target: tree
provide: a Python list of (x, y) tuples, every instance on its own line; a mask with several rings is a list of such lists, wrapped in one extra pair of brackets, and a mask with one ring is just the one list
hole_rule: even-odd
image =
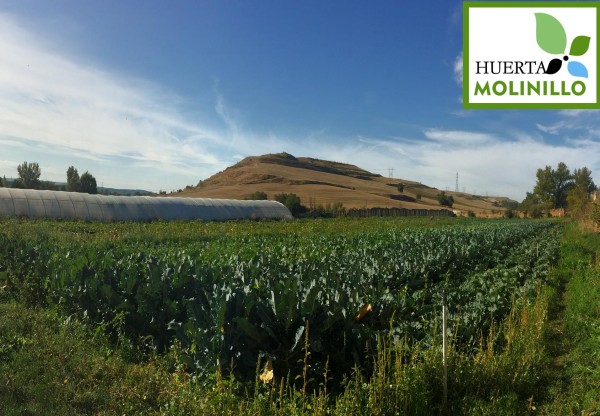
[(67, 191), (72, 192), (79, 192), (80, 184), (80, 178), (77, 170), (74, 166), (70, 166), (67, 171)]
[(92, 194), (97, 194), (97, 185), (96, 180), (90, 173), (86, 171), (85, 173), (81, 175), (80, 182), (80, 192)]
[(7, 185), (6, 177), (2, 178), (0, 178), (0, 187), (6, 187)]
[(289, 194), (285, 193), (275, 194), (274, 198), (276, 201), (281, 203), (287, 207), (290, 211), (293, 216), (296, 216), (306, 211), (306, 207), (302, 206), (299, 198), (296, 194), (292, 193)]
[(591, 176), (591, 171), (586, 167), (579, 169), (575, 169), (572, 176), (573, 182), (572, 186), (567, 195), (567, 205), (570, 211), (580, 211), (590, 199), (590, 195), (596, 188)]
[(247, 200), (268, 200), (268, 197), (266, 193), (262, 191), (256, 191), (250, 195), (245, 199)]
[(532, 193), (539, 198), (546, 209), (557, 208), (565, 208), (567, 203), (567, 194), (573, 184), (572, 176), (565, 163), (560, 162), (556, 170), (547, 165), (544, 169), (538, 169), (536, 173), (537, 182)]
[(591, 177), (591, 171), (586, 167), (577, 169), (571, 174), (565, 163), (560, 162), (555, 170), (548, 166), (543, 169), (538, 169), (536, 173), (537, 180), (532, 193), (528, 193), (526, 198), (521, 204), (521, 208), (526, 211), (537, 212), (555, 208), (567, 208), (576, 211), (582, 208), (589, 199), (589, 195), (596, 187)]
[(573, 184), (575, 188), (579, 188), (584, 192), (589, 195), (595, 190), (596, 190), (596, 186), (591, 177), (591, 171), (586, 167), (579, 169), (575, 169), (572, 176), (573, 180)]
[(440, 205), (445, 206), (452, 208), (454, 201), (453, 197), (451, 196), (447, 196), (444, 191), (443, 191), (438, 194), (437, 198)]
[(93, 194), (98, 194), (96, 179), (87, 171), (80, 177), (77, 170), (74, 166), (70, 166), (66, 172), (67, 176), (67, 184), (66, 189), (70, 192), (79, 192)]
[(533, 218), (538, 218), (542, 216), (543, 210), (547, 208), (547, 207), (539, 196), (531, 192), (527, 192), (526, 197), (520, 204), (520, 208), (525, 214)]
[(399, 193), (403, 193), (404, 189), (404, 185), (402, 183), (398, 183), (397, 185), (397, 189)]
[(34, 189), (38, 187), (40, 182), (41, 170), (38, 163), (35, 162), (29, 163), (26, 160), (22, 165), (18, 165), (17, 169), (20, 181), (24, 189)]
[(554, 171), (555, 195), (555, 201), (554, 208), (566, 208), (567, 202), (567, 195), (569, 191), (573, 185), (573, 178), (571, 174), (565, 163), (560, 162), (558, 166), (556, 171)]
[(532, 203), (534, 200), (536, 204), (544, 204), (549, 208), (553, 206), (555, 198), (554, 193), (554, 183), (552, 170), (551, 166), (547, 166), (543, 169), (538, 169), (536, 173), (536, 178), (537, 180), (532, 193), (529, 199)]

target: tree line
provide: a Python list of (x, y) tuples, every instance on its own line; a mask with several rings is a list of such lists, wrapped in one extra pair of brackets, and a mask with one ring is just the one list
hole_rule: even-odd
[(532, 191), (527, 193), (525, 198), (520, 205), (520, 209), (530, 216), (534, 217), (538, 217), (549, 210), (562, 208), (571, 211), (576, 212), (580, 210), (590, 201), (591, 195), (597, 188), (591, 176), (592, 172), (586, 167), (575, 169), (572, 173), (564, 162), (560, 162), (555, 170), (550, 166), (538, 169), (536, 173), (536, 183)]
[(18, 177), (10, 182), (6, 177), (0, 178), (0, 187), (8, 187), (24, 189), (53, 190), (62, 190), (72, 192), (77, 192), (93, 194), (98, 194), (97, 183), (95, 177), (87, 171), (80, 176), (77, 170), (74, 166), (70, 166), (66, 173), (67, 182), (66, 185), (58, 185), (53, 182), (40, 180), (42, 171), (38, 163), (25, 161), (17, 166)]

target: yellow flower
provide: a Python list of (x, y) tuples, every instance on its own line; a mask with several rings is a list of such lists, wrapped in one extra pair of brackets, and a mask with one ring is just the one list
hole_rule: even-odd
[(269, 358), (262, 372), (259, 377), (259, 378), (264, 384), (268, 383), (272, 381), (274, 377), (272, 362), (271, 358)]

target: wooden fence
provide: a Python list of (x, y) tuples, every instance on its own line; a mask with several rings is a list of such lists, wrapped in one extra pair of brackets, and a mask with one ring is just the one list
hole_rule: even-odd
[(370, 217), (405, 217), (424, 216), (447, 217), (454, 217), (455, 215), (451, 210), (441, 209), (416, 209), (398, 208), (392, 207), (394, 208), (366, 208), (358, 209), (356, 208), (348, 209), (342, 212), (337, 213), (336, 216), (363, 218)]

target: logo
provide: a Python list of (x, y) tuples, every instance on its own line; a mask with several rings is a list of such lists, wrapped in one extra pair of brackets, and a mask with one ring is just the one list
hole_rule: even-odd
[(600, 3), (583, 2), (565, 3), (538, 2), (533, 3), (465, 2), (463, 8), (463, 104), (465, 108), (600, 108), (600, 85), (598, 71), (599, 48), (598, 25), (600, 13)]
[[(555, 54), (564, 55), (567, 43), (567, 35), (561, 23), (554, 17), (548, 14), (542, 13), (536, 13), (536, 37), (537, 43), (542, 50), (550, 54)], [(578, 36), (572, 40), (570, 48), (569, 55), (574, 56), (582, 56), (589, 50), (590, 36)], [(581, 62), (571, 61), (568, 64), (568, 71), (572, 76), (588, 78), (588, 73), (587, 68)], [(569, 56), (565, 55), (564, 57), (552, 59), (549, 63), (546, 70), (546, 74), (555, 74), (560, 70), (564, 61), (569, 61)]]

